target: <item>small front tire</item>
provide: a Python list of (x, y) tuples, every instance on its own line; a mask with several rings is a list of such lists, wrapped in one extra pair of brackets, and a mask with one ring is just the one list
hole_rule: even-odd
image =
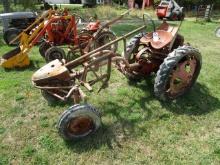
[(51, 47), (46, 51), (45, 55), (45, 59), (47, 63), (48, 62), (52, 61), (56, 59), (63, 60), (61, 59), (66, 59), (66, 56), (64, 50), (61, 48), (57, 47), (53, 46), (55, 47)]
[(71, 107), (62, 114), (59, 120), (58, 125), (58, 131), (61, 137), (65, 140), (77, 140), (85, 137), (95, 132), (101, 125), (101, 118), (99, 113), (95, 108), (90, 105), (86, 104), (82, 105), (77, 104)]

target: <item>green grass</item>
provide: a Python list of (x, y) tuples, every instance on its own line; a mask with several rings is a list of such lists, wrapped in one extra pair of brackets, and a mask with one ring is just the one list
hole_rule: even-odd
[[(184, 96), (172, 102), (161, 102), (156, 99), (153, 94), (153, 85), (154, 77), (150, 77), (138, 83), (130, 82), (120, 73), (117, 70), (113, 69), (109, 87), (103, 90), (98, 94), (96, 92), (90, 93), (88, 102), (92, 104), (102, 112), (102, 118), (103, 124), (96, 134), (77, 142), (66, 142), (61, 139), (57, 133), (56, 124), (60, 115), (70, 105), (59, 105), (49, 106), (42, 97), (39, 90), (33, 87), (31, 83), (31, 77), (34, 72), (45, 64), (44, 60), (40, 57), (37, 46), (30, 52), (30, 57), (32, 64), (29, 68), (20, 70), (6, 70), (0, 68), (0, 164), (93, 164), (205, 164), (220, 164), (220, 91), (219, 46), (220, 40), (214, 36), (214, 30), (220, 24), (214, 23), (197, 23), (191, 20), (186, 19), (181, 28), (181, 34), (185, 35), (185, 40), (201, 51), (203, 58), (203, 64), (200, 76), (197, 82), (190, 92)], [(113, 30), (119, 35), (125, 33), (138, 26), (133, 24), (122, 24), (113, 26)], [(5, 46), (1, 38), (0, 45), (1, 52), (2, 54), (13, 48)], [(118, 50), (121, 51), (122, 47)]]

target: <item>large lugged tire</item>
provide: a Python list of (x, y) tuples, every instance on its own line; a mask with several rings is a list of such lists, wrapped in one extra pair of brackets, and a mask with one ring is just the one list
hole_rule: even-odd
[(138, 48), (140, 43), (140, 39), (145, 35), (144, 33), (140, 33), (136, 35), (130, 39), (126, 47), (126, 53), (124, 52), (122, 53), (125, 59), (130, 63), (132, 56), (133, 53), (137, 53)]
[[(144, 33), (138, 33), (138, 34), (131, 38), (128, 43), (126, 47), (126, 53), (124, 52), (122, 52), (122, 56), (124, 56), (124, 57), (128, 62), (130, 64), (135, 62), (134, 57), (134, 55), (138, 53), (138, 49), (140, 45), (140, 39), (146, 34)], [(129, 80), (134, 81), (140, 80), (143, 77), (141, 76), (140, 76), (132, 72), (125, 72), (125, 75)]]
[(154, 87), (155, 96), (159, 98), (161, 100), (170, 100), (175, 99), (180, 96), (189, 91), (194, 84), (198, 77), (202, 64), (202, 58), (198, 50), (189, 46), (183, 46), (176, 49), (165, 58), (158, 71), (156, 77)]
[(101, 118), (99, 113), (95, 108), (90, 105), (86, 104), (82, 105), (77, 104), (71, 107), (62, 114), (58, 123), (58, 130), (61, 137), (65, 140), (75, 140), (83, 138), (95, 132), (100, 127), (101, 123)]
[(12, 46), (18, 46), (19, 44), (19, 40), (17, 40), (13, 43), (10, 43), (14, 38), (18, 36), (21, 31), (19, 29), (13, 28), (11, 28), (6, 31), (4, 33), (3, 37), (7, 45)]
[(183, 46), (184, 42), (184, 37), (182, 36), (183, 35), (177, 34), (176, 38), (173, 44), (172, 50), (177, 49), (179, 46)]

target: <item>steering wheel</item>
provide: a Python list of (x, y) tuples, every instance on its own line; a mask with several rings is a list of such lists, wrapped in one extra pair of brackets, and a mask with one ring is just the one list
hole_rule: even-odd
[(152, 26), (153, 24), (153, 29), (155, 33), (156, 29), (155, 23), (151, 17), (148, 13), (144, 13), (143, 16), (143, 21), (146, 27), (147, 27), (149, 21), (150, 22), (151, 22)]

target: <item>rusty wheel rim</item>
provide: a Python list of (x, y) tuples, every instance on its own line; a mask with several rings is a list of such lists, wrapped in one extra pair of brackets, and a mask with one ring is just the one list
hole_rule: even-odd
[(178, 96), (177, 95), (182, 93), (190, 87), (193, 81), (193, 80), (196, 70), (198, 64), (197, 61), (194, 56), (191, 57), (185, 60), (179, 62), (173, 69), (170, 75), (170, 80), (168, 84), (169, 87), (168, 88), (167, 93), (172, 97)]
[(93, 130), (94, 128), (94, 124), (91, 118), (87, 116), (78, 116), (80, 117), (76, 117), (70, 120), (67, 127), (68, 130), (71, 134), (79, 136), (82, 135), (87, 134)]

